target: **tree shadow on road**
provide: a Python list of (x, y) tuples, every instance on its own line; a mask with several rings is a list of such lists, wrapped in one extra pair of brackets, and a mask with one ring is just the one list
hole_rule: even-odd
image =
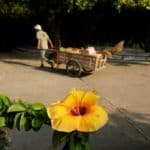
[[(91, 134), (90, 138), (91, 142), (91, 150), (96, 150), (94, 149), (101, 150), (149, 150), (150, 148), (150, 141), (147, 136), (145, 136), (142, 132), (143, 129), (146, 129), (149, 133), (150, 131), (150, 122), (148, 123), (143, 123), (149, 121), (150, 115), (148, 114), (143, 114), (139, 113), (129, 112), (123, 109), (119, 110), (115, 111), (117, 112), (111, 113), (109, 115), (109, 123), (102, 129), (97, 132)], [(47, 126), (43, 126), (41, 130), (38, 132), (31, 131), (27, 132), (21, 131), (17, 131), (15, 130), (11, 132), (12, 140), (12, 144), (10, 148), (10, 150), (17, 150), (15, 149), (24, 150), (34, 150), (32, 149), (41, 150), (47, 150), (52, 149), (51, 136), (52, 138), (52, 130), (51, 128)], [(139, 120), (135, 122), (135, 120)]]
[[(43, 71), (55, 74), (58, 74), (63, 76), (67, 76), (72, 77), (68, 75), (66, 70), (63, 66), (63, 69), (62, 67), (58, 68), (53, 68), (53, 69), (49, 66), (47, 65), (42, 68), (43, 67), (32, 65), (31, 63), (27, 63), (23, 62), (18, 59), (19, 60), (12, 60), (2, 59), (1, 61), (0, 59), (1, 62), (9, 64), (20, 65), (24, 67), (30, 67), (31, 69), (40, 70), (38, 71)], [(80, 76), (77, 78), (81, 78), (86, 76), (90, 74), (82, 72)]]
[(4, 60), (0, 60), (1, 62), (9, 64), (21, 65), (27, 67), (34, 67), (34, 66), (29, 64), (18, 61)]
[[(149, 114), (143, 114), (139, 113), (129, 112), (127, 110), (121, 109), (122, 110), (118, 110), (115, 112), (110, 114), (109, 117), (110, 118), (109, 123), (105, 128), (104, 126), (104, 130), (100, 131), (94, 135), (93, 134), (92, 146), (94, 150), (94, 147), (99, 147), (99, 149), (106, 150), (117, 150), (115, 149), (122, 150), (149, 150), (150, 148), (150, 140), (148, 136), (149, 135), (145, 135), (148, 131), (150, 136), (150, 120), (149, 120), (150, 116)], [(149, 121), (149, 123), (144, 123), (147, 122)]]
[(1, 51), (0, 56), (0, 60), (9, 59), (9, 60), (14, 59), (18, 59), (22, 60), (26, 59), (30, 60), (33, 59), (31, 60), (36, 60), (40, 59), (40, 55), (34, 55), (30, 53), (29, 54), (25, 54), (22, 52), (18, 53), (12, 52), (6, 52), (8, 53), (4, 52), (2, 53)]
[(40, 71), (44, 71), (49, 72), (55, 74), (57, 74), (70, 77), (73, 78), (80, 78), (84, 77), (88, 75), (90, 75), (90, 73), (88, 74), (89, 73), (82, 72), (80, 76), (79, 77), (73, 76), (71, 76), (67, 73), (66, 68), (63, 67), (55, 68), (52, 69), (52, 68), (46, 66), (46, 67), (43, 68), (39, 67), (35, 67), (33, 68)]

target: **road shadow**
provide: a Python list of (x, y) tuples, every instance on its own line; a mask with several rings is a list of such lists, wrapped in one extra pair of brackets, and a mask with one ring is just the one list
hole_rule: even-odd
[(20, 65), (24, 67), (28, 67), (35, 70), (48, 72), (49, 73), (58, 74), (64, 76), (66, 76), (74, 78), (80, 78), (90, 75), (90, 73), (88, 73), (82, 72), (80, 76), (79, 77), (69, 76), (67, 73), (66, 69), (63, 67), (63, 68), (61, 67), (57, 68), (53, 68), (53, 69), (49, 66), (47, 65), (43, 67), (31, 65), (31, 64), (20, 61), (18, 60), (20, 59), (16, 60), (11, 60), (11, 59), (9, 60), (5, 59), (1, 59), (0, 61), (4, 63), (18, 65)]
[[(73, 76), (69, 76), (67, 73), (65, 68), (63, 67), (56, 68), (52, 69), (48, 66), (50, 64), (45, 64), (47, 65), (43, 68), (42, 68), (38, 66), (33, 65), (30, 63), (24, 62), (24, 60), (40, 60), (40, 54), (38, 53), (35, 54), (37, 55), (30, 55), (30, 53), (26, 54), (25, 54), (21, 51), (20, 53), (16, 52), (18, 53), (13, 52), (5, 53), (7, 52), (3, 53), (0, 53), (1, 54), (0, 57), (0, 62), (6, 63), (9, 64), (20, 65), (24, 67), (29, 67), (29, 68), (41, 71), (50, 72), (48, 73), (58, 74), (64, 76), (66, 76), (74, 78)], [(84, 77), (88, 75), (90, 75), (90, 73), (88, 73), (82, 72), (80, 76), (75, 78), (80, 78)]]
[(28, 59), (32, 60), (31, 59), (35, 60), (40, 59), (40, 54), (38, 53), (35, 55), (34, 55), (30, 53), (26, 54), (22, 52), (18, 53), (20, 52), (16, 53), (12, 51), (10, 52), (0, 52), (0, 60), (3, 59), (1, 60), (6, 59), (22, 59), (20, 60)]
[(34, 68), (34, 66), (23, 62), (18, 61), (6, 60), (0, 60), (0, 61), (4, 63), (11, 64), (20, 65), (26, 67)]
[[(117, 111), (109, 115), (110, 120), (109, 121), (108, 125), (101, 131), (100, 131), (94, 135), (93, 136), (92, 145), (92, 149), (94, 150), (94, 148), (99, 147), (99, 149), (106, 150), (117, 150), (115, 149), (122, 150), (149, 150), (150, 148), (150, 139), (144, 134), (144, 130), (147, 130), (145, 131), (150, 132), (150, 120), (147, 118), (150, 118), (150, 115), (148, 114), (143, 114), (130, 112), (120, 109), (122, 110), (117, 110)], [(149, 123), (145, 123), (143, 122), (148, 122), (149, 120)], [(139, 120), (140, 121), (135, 121), (135, 120)], [(128, 114), (123, 114), (126, 113)]]
[(48, 68), (47, 66), (43, 68), (39, 67), (35, 67), (33, 68), (40, 71), (44, 71), (49, 72), (55, 74), (57, 74), (70, 77), (72, 78), (80, 78), (90, 75), (90, 73), (81, 72), (81, 75), (79, 77), (77, 76), (71, 76), (67, 73), (66, 68), (62, 67), (64, 68), (59, 67), (61, 68), (53, 68), (53, 69), (49, 67)]
[[(136, 120), (140, 120), (136, 122), (139, 126), (147, 129), (147, 131), (150, 131), (150, 121), (149, 123), (145, 123), (143, 122), (149, 121), (150, 115), (148, 114), (135, 113), (124, 110), (117, 110), (116, 112), (112, 113), (109, 114), (109, 123), (104, 127), (100, 130), (94, 133), (91, 133), (90, 137), (91, 145), (91, 150), (96, 150), (94, 149), (101, 150), (149, 150), (150, 148), (150, 141), (147, 137), (142, 134), (142, 128), (140, 131), (137, 127), (136, 124), (132, 123)], [(12, 139), (12, 143), (10, 146), (9, 150), (34, 150), (32, 149), (41, 150), (48, 150), (52, 149), (52, 145), (51, 141), (52, 135), (52, 129), (48, 126), (44, 125), (41, 129), (41, 130), (37, 132), (31, 131), (27, 132), (14, 130), (10, 132), (11, 137)], [(142, 119), (144, 121), (139, 121)], [(123, 113), (127, 113), (127, 115), (125, 114)]]

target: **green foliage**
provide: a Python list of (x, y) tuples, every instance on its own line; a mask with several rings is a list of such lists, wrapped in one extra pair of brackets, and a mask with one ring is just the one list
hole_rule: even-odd
[(13, 0), (15, 1), (9, 0), (0, 0), (0, 13), (1, 17), (3, 15), (13, 17), (21, 16), (34, 15), (32, 14), (37, 15), (41, 14), (48, 15), (46, 14), (53, 16), (57, 13), (62, 13), (60, 12), (65, 11), (70, 12), (76, 8), (76, 9), (81, 10), (91, 9), (97, 2), (99, 0), (42, 0), (44, 1), (38, 0)]
[(90, 150), (89, 135), (89, 133), (85, 133), (76, 131), (69, 133), (62, 132), (56, 131), (53, 132), (52, 143), (54, 148), (58, 148), (58, 146), (63, 145), (63, 150)]
[(69, 6), (68, 11), (69, 12), (73, 10), (75, 8), (81, 10), (92, 9), (93, 7), (94, 6), (95, 6), (98, 1), (99, 0), (67, 0), (67, 1), (69, 5), (67, 6)]
[[(11, 104), (10, 99), (6, 96), (2, 94), (0, 94), (0, 118), (3, 114), (4, 116), (7, 110)], [(0, 126), (1, 126), (1, 125), (0, 124)]]
[(4, 104), (5, 105), (8, 107), (11, 105), (10, 99), (6, 96), (2, 94), (0, 94), (0, 99)]
[(25, 105), (19, 104), (14, 104), (10, 106), (7, 111), (9, 113), (14, 112), (18, 112), (25, 111), (27, 109), (23, 106)]
[[(75, 10), (79, 10), (84, 11), (82, 10), (92, 9), (95, 5), (99, 4), (98, 3), (102, 5), (105, 3), (106, 3), (106, 0), (100, 0), (102, 1), (94, 0), (42, 0), (44, 1), (38, 0), (0, 0), (0, 15), (3, 16), (3, 15), (13, 17), (33, 15), (48, 15), (55, 16), (56, 13), (59, 13), (67, 11), (67, 12), (71, 12)], [(107, 0), (108, 1), (110, 1), (115, 6), (117, 10), (121, 11), (122, 8), (134, 8), (141, 7), (145, 9), (150, 10), (150, 0), (117, 0), (113, 1), (111, 0)]]
[(69, 147), (70, 145), (70, 150), (90, 150), (89, 138), (89, 134), (87, 133), (76, 132), (72, 134), (70, 140)]
[(33, 118), (32, 121), (32, 127), (35, 131), (40, 129), (43, 123), (43, 121), (41, 119), (41, 118), (36, 117), (38, 118)]
[(11, 1), (7, 0), (0, 0), (0, 13), (1, 17), (2, 15), (14, 17), (27, 15), (30, 14), (30, 10), (28, 6), (30, 1), (31, 0), (13, 0), (15, 1), (9, 0)]
[(31, 107), (34, 109), (32, 110), (36, 110), (36, 111), (44, 109), (46, 107), (44, 105), (39, 103), (35, 103), (34, 105), (33, 103)]
[(68, 140), (67, 139), (68, 134), (64, 132), (60, 132), (55, 130), (53, 133), (52, 140), (52, 144), (54, 148), (56, 148), (63, 143), (64, 143)]
[(49, 124), (50, 126), (50, 122), (49, 119), (47, 115), (47, 111), (44, 105), (39, 103), (30, 104), (26, 104), (23, 100), (18, 100), (17, 102), (13, 102), (13, 104), (8, 97), (2, 94), (0, 94), (0, 128), (6, 127), (11, 128), (16, 128), (19, 130), (23, 129), (27, 131), (31, 129), (36, 130), (36, 131), (40, 129), (43, 124)]
[(5, 117), (0, 117), (0, 127), (1, 127), (5, 126), (5, 121), (6, 123)]
[(147, 10), (150, 10), (150, 0), (116, 0), (114, 3), (115, 6), (117, 10), (121, 11), (122, 8), (143, 8)]
[(47, 115), (47, 111), (45, 106), (44, 105), (40, 103), (28, 104), (26, 103), (22, 100), (21, 99), (15, 102), (15, 101), (13, 102), (6, 96), (2, 94), (0, 94), (0, 148), (1, 150), (5, 150), (8, 144), (9, 138), (6, 132), (5, 127), (6, 129), (11, 128), (15, 128), (19, 130), (23, 130), (28, 131), (31, 129), (35, 130), (33, 131), (37, 131), (43, 126), (41, 125), (46, 124), (50, 125), (50, 121)]

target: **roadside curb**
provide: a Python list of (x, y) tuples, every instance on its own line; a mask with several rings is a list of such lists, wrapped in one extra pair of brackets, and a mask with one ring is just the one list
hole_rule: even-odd
[[(150, 64), (150, 53), (138, 52), (137, 53), (133, 52), (135, 53), (131, 52), (135, 50), (131, 49), (133, 50), (129, 49), (131, 50), (127, 49), (124, 49), (124, 51), (118, 54), (113, 55), (111, 58), (108, 58), (108, 62), (112, 62), (116, 63), (114, 62), (125, 63), (129, 63), (144, 64)], [(14, 49), (13, 48), (13, 52), (25, 55), (37, 57), (40, 57), (40, 55), (39, 51), (35, 48), (34, 47), (28, 48), (22, 47), (18, 47)]]
[(126, 63), (124, 62), (131, 63), (150, 63), (150, 53), (146, 53), (142, 50), (137, 50), (129, 48), (124, 48), (123, 51), (117, 54), (114, 54), (111, 58), (107, 59), (112, 62), (122, 62)]

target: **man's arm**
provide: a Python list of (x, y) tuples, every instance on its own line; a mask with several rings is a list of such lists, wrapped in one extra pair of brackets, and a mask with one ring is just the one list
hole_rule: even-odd
[(52, 42), (50, 38), (51, 37), (48, 37), (48, 41), (52, 49), (54, 47)]

